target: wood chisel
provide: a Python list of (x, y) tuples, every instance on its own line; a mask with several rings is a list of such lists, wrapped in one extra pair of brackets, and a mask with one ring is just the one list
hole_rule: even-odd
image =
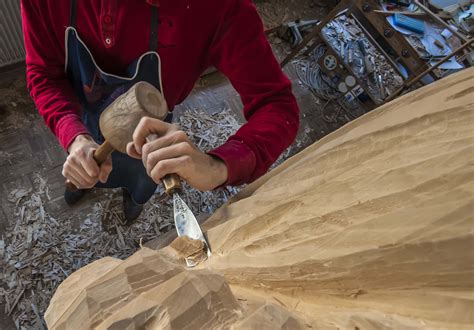
[[(211, 252), (209, 243), (204, 235), (198, 222), (194, 215), (186, 203), (182, 199), (179, 194), (182, 190), (181, 179), (177, 174), (170, 174), (163, 177), (161, 181), (162, 181), (166, 193), (173, 198), (174, 223), (178, 236), (187, 236), (192, 239), (203, 241), (205, 252), (208, 259), (211, 255)], [(194, 267), (199, 263), (190, 258), (185, 258), (188, 267)], [(149, 142), (158, 138), (157, 134), (152, 134), (147, 137), (147, 141)]]

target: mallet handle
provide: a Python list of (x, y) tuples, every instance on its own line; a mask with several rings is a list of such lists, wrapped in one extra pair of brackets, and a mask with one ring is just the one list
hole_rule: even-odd
[[(105, 142), (98, 147), (95, 151), (93, 156), (95, 161), (96, 161), (99, 166), (106, 161), (109, 156), (114, 150), (114, 149), (110, 143), (106, 140)], [(71, 182), (72, 181), (67, 180), (65, 184), (68, 191), (74, 191), (79, 189)]]

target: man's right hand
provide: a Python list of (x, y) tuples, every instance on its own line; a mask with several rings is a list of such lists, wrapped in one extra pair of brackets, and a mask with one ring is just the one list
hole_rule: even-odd
[(69, 154), (63, 166), (62, 175), (69, 180), (79, 189), (83, 189), (92, 188), (99, 180), (104, 184), (107, 180), (109, 175), (112, 170), (112, 164), (111, 155), (100, 167), (93, 158), (94, 151), (100, 146), (88, 135), (78, 135), (71, 144), (68, 149)]

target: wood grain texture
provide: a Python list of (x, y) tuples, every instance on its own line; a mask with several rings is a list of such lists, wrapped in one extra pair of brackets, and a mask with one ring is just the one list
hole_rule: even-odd
[[(161, 327), (172, 328), (295, 328), (308, 326), (330, 328), (471, 328), (474, 321), (474, 255), (471, 250), (474, 243), (474, 166), (474, 100), (470, 89), (474, 82), (474, 69), (469, 69), (400, 98), (349, 124), (306, 149), (248, 187), (218, 211), (204, 225), (214, 255), (197, 269), (188, 270), (184, 268), (170, 247), (157, 251), (142, 249), (125, 261), (102, 259), (73, 274), (59, 287), (46, 314), (49, 328), (87, 327), (112, 328), (119, 325), (123, 328)], [(110, 270), (102, 270), (112, 263)]]
[(133, 132), (142, 118), (146, 116), (156, 118), (161, 120), (165, 119), (168, 112), (168, 107), (161, 93), (154, 87), (148, 83), (142, 81), (135, 84), (125, 93), (120, 96), (102, 113), (99, 123), (101, 131), (105, 139), (117, 150), (126, 154), (126, 144), (132, 141)]

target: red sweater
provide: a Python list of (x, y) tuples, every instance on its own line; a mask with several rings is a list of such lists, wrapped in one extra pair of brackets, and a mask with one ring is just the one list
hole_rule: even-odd
[[(210, 152), (224, 161), (228, 169), (229, 177), (226, 184), (235, 185), (250, 182), (263, 175), (280, 154), (295, 138), (299, 123), (298, 106), (291, 90), (291, 84), (281, 70), (264, 35), (263, 26), (255, 7), (250, 0), (163, 0), (159, 1), (129, 0), (79, 0), (77, 6), (77, 29), (81, 38), (88, 46), (99, 65), (106, 72), (120, 74), (134, 60), (148, 50), (149, 44), (151, 10), (149, 1), (159, 4), (158, 51), (161, 58), (163, 93), (170, 110), (185, 99), (202, 72), (211, 65), (227, 76), (240, 95), (244, 106), (243, 110), (247, 123), (223, 145)], [(69, 0), (21, 0), (26, 53), (27, 81), (31, 95), (40, 113), (65, 150), (76, 136), (88, 132), (81, 120), (80, 109), (64, 71), (65, 59), (65, 30), (69, 23)]]

